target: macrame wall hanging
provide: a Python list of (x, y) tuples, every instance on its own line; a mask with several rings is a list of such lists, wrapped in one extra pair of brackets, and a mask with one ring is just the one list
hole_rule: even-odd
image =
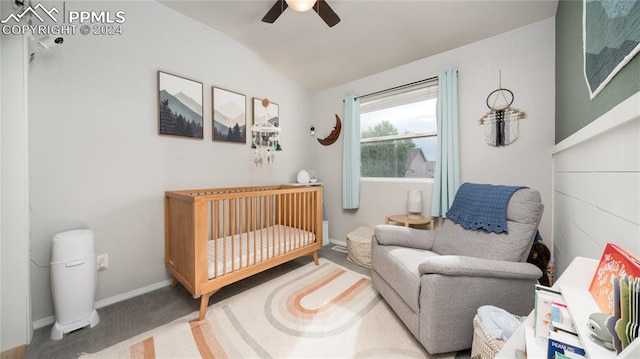
[(485, 141), (492, 146), (503, 146), (513, 143), (519, 136), (519, 120), (527, 117), (526, 113), (512, 107), (511, 106), (514, 100), (514, 96), (512, 91), (501, 86), (501, 75), (500, 73), (499, 88), (491, 92), (487, 98), (486, 103), (491, 111), (486, 114), (479, 120), (479, 124), (484, 126)]

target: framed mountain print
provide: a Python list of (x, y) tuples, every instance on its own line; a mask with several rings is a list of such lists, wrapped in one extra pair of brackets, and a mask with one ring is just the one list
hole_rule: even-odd
[(182, 77), (158, 71), (158, 89), (159, 111), (159, 134), (180, 136), (203, 139), (203, 84), (199, 82)]
[(216, 87), (212, 87), (213, 131), (213, 140), (220, 141), (225, 141), (241, 143), (246, 143), (246, 96), (235, 92)]

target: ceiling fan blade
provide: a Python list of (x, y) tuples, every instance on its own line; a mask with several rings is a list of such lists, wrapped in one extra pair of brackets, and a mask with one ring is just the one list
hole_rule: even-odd
[(277, 0), (275, 3), (262, 19), (263, 22), (270, 23), (274, 23), (278, 18), (284, 11), (288, 6), (285, 0)]
[(313, 8), (329, 27), (333, 27), (340, 22), (340, 18), (338, 16), (326, 2), (325, 0), (317, 0), (316, 4)]

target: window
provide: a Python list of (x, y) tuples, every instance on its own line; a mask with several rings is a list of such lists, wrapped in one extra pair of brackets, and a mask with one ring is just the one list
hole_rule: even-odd
[(434, 174), (437, 145), (436, 110), (437, 92), (437, 82), (432, 82), (418, 86), (360, 100), (360, 118), (361, 177), (412, 178), (433, 178)]

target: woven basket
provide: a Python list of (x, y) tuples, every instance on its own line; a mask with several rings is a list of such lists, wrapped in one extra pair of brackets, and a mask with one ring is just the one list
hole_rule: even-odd
[[(486, 331), (477, 315), (473, 318), (473, 324), (474, 328), (471, 355), (471, 359), (493, 359), (503, 346), (505, 342), (491, 337)], [(480, 334), (475, 329), (479, 329)]]

